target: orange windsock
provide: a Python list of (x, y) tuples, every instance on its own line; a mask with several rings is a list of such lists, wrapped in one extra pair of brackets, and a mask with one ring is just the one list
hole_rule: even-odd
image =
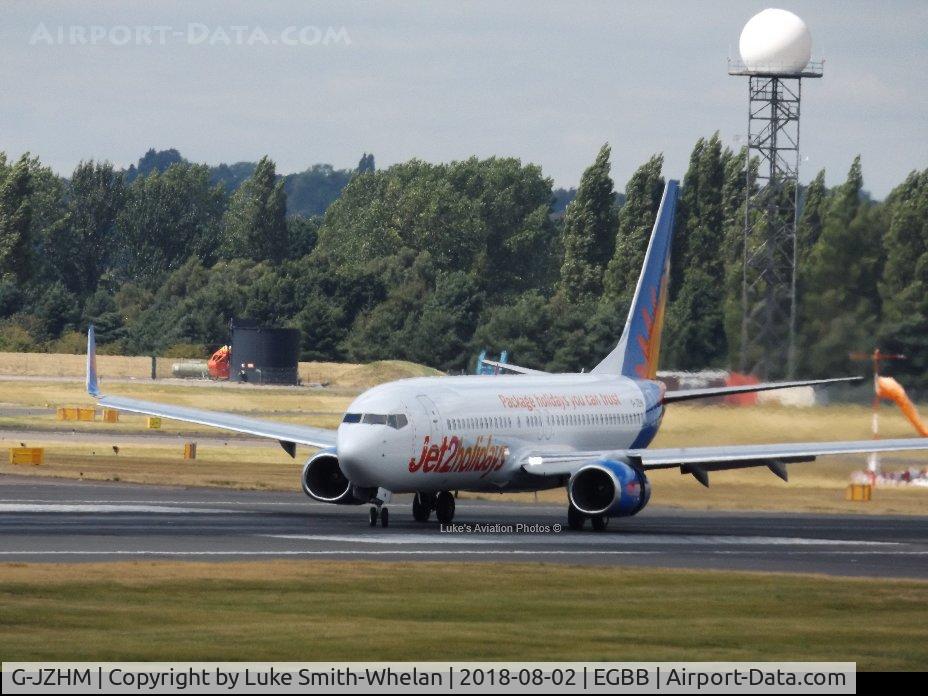
[(878, 398), (892, 401), (896, 403), (905, 416), (921, 436), (928, 436), (928, 428), (921, 420), (915, 406), (908, 397), (903, 387), (894, 379), (890, 377), (877, 377), (875, 384), (876, 393)]

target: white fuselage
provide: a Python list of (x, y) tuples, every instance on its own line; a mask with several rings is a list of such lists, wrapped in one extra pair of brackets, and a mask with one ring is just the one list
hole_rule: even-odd
[(618, 450), (630, 448), (655, 415), (646, 413), (649, 404), (639, 383), (626, 377), (592, 374), (563, 374), (559, 375), (472, 376), (408, 379), (381, 385), (362, 394), (351, 404), (338, 430), (336, 451), (345, 474), (356, 486), (380, 487), (393, 492), (457, 490), (529, 490), (560, 484), (529, 481), (521, 471), (520, 458), (527, 452)]

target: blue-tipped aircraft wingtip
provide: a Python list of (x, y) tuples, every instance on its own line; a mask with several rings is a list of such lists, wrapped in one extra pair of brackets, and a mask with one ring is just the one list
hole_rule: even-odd
[(87, 392), (94, 397), (99, 397), (99, 390), (97, 374), (96, 357), (95, 333), (92, 323), (88, 329), (86, 383)]

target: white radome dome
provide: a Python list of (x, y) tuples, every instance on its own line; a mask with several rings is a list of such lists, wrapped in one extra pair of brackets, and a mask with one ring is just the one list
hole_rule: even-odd
[(808, 28), (801, 18), (789, 11), (770, 8), (758, 13), (747, 22), (740, 36), (739, 49), (742, 60), (748, 70), (767, 73), (800, 73), (807, 65), (811, 57), (811, 35)]

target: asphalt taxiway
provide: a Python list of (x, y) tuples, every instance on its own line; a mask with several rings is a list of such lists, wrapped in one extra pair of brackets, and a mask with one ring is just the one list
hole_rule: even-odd
[(566, 531), (566, 513), (558, 506), (459, 499), (454, 527), (448, 530), (435, 522), (417, 523), (412, 520), (409, 497), (394, 499), (390, 505), (390, 527), (369, 528), (366, 507), (319, 505), (299, 493), (236, 491), (222, 489), (167, 487), (0, 475), (0, 562), (77, 562), (145, 559), (202, 560), (241, 560), (267, 558), (301, 558), (460, 561), (532, 561), (561, 563), (819, 573), (838, 575), (928, 579), (928, 517), (705, 512), (648, 507), (638, 517), (612, 520), (606, 532)]

